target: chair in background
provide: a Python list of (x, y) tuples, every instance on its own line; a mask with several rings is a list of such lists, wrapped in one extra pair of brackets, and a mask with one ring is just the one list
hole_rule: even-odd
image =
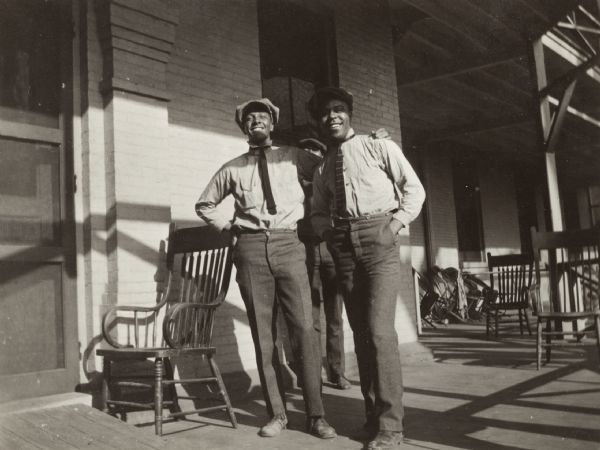
[[(495, 338), (498, 337), (500, 323), (514, 323), (518, 320), (521, 335), (523, 335), (523, 320), (531, 336), (531, 329), (527, 313), (528, 303), (528, 291), (531, 285), (533, 269), (533, 259), (530, 255), (517, 254), (493, 256), (488, 252), (487, 256), (491, 290), (486, 292), (486, 335), (489, 339), (491, 329), (493, 326)], [(515, 319), (515, 312), (519, 316)]]
[[(106, 341), (112, 348), (99, 349), (96, 354), (103, 357), (103, 411), (114, 414), (133, 409), (149, 409), (155, 412), (155, 433), (161, 436), (163, 420), (218, 410), (226, 410), (233, 427), (237, 427), (236, 419), (228, 395), (215, 359), (216, 348), (211, 343), (212, 331), (215, 312), (225, 299), (229, 284), (232, 265), (230, 239), (226, 234), (221, 235), (208, 227), (173, 229), (169, 235), (166, 262), (168, 273), (166, 287), (160, 295), (159, 302), (151, 306), (130, 306), (120, 305), (110, 308), (103, 317), (102, 330)], [(175, 384), (202, 384), (217, 388), (220, 404), (181, 412)], [(182, 379), (174, 379), (172, 358), (193, 357), (193, 363), (208, 362), (211, 376)], [(123, 365), (135, 365), (150, 358), (154, 360), (153, 375), (126, 375), (114, 373), (111, 369), (113, 362)], [(153, 402), (130, 401), (113, 399), (113, 395), (126, 390), (153, 390)], [(169, 407), (169, 415), (163, 416), (163, 407)], [(191, 396), (184, 398), (199, 401), (199, 397)], [(170, 400), (162, 398), (165, 392), (169, 395)]]
[[(536, 283), (530, 290), (534, 312), (537, 316), (537, 369), (540, 370), (542, 350), (546, 349), (546, 362), (551, 361), (551, 347), (586, 344), (585, 336), (595, 331), (597, 349), (600, 358), (600, 229), (557, 232), (538, 232), (532, 227), (531, 234), (535, 261)], [(555, 329), (551, 328), (554, 321)], [(567, 340), (568, 335), (573, 339)]]

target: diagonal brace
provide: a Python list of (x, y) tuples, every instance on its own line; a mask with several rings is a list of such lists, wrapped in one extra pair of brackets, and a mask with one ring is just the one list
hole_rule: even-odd
[(548, 136), (545, 143), (545, 151), (550, 153), (554, 152), (567, 111), (569, 105), (573, 95), (577, 82), (577, 78), (575, 78), (567, 87), (564, 91), (557, 109), (552, 121)]

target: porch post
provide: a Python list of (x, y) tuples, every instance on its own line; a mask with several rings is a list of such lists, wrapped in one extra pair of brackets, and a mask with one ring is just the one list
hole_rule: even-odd
[[(553, 126), (548, 95), (542, 95), (541, 92), (548, 86), (544, 57), (544, 50), (541, 37), (532, 42), (531, 54), (533, 70), (533, 74), (536, 88), (535, 93), (539, 111), (539, 136), (540, 146), (544, 152), (544, 160), (547, 184), (547, 191), (549, 199), (550, 216), (552, 229), (554, 231), (561, 231), (564, 227), (560, 194), (556, 164), (556, 157), (553, 145), (550, 149), (546, 144), (552, 135), (554, 141), (560, 127)], [(537, 206), (544, 208), (543, 204)]]
[(156, 284), (153, 280), (160, 260), (161, 241), (167, 237), (171, 220), (169, 177), (170, 172), (168, 107), (170, 96), (167, 84), (167, 72), (178, 23), (178, 10), (172, 3), (162, 0), (110, 0), (101, 4), (103, 10), (99, 11), (100, 35), (103, 57), (103, 76), (100, 84), (104, 105), (104, 146), (106, 170), (107, 238), (108, 280), (104, 304), (153, 302), (156, 294)]

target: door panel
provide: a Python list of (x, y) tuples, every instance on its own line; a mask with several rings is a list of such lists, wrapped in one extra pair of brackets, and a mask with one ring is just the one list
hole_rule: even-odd
[(0, 340), (2, 347), (0, 354), (0, 375), (24, 373), (65, 368), (62, 299), (62, 269), (60, 264), (49, 264), (10, 262), (0, 262), (0, 299), (2, 311), (0, 318)]

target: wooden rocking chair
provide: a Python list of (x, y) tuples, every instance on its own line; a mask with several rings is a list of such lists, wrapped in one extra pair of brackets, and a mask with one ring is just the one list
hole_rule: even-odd
[[(488, 252), (487, 256), (490, 275), (490, 283), (491, 291), (486, 292), (486, 335), (489, 339), (491, 328), (498, 339), (499, 328), (500, 322), (509, 323), (518, 321), (521, 336), (523, 333), (523, 318), (530, 336), (531, 330), (527, 312), (528, 304), (528, 291), (532, 283), (533, 259), (530, 255), (517, 254), (493, 256)], [(515, 310), (518, 315), (518, 319), (513, 318)]]
[[(168, 280), (157, 304), (150, 306), (130, 306), (120, 305), (110, 308), (103, 317), (102, 329), (105, 340), (113, 348), (97, 350), (96, 354), (103, 357), (103, 384), (102, 389), (103, 411), (113, 414), (133, 409), (149, 409), (155, 412), (155, 433), (161, 436), (163, 420), (194, 414), (201, 414), (217, 410), (226, 410), (233, 427), (237, 427), (235, 415), (214, 356), (217, 351), (211, 342), (213, 324), (215, 311), (225, 300), (229, 284), (232, 265), (230, 239), (227, 234), (219, 234), (208, 227), (195, 227), (170, 231), (168, 242), (167, 259)], [(175, 387), (176, 383), (189, 385), (195, 383), (216, 386), (221, 404), (181, 412)], [(172, 358), (193, 357), (195, 362), (207, 361), (212, 376), (187, 379), (174, 379)], [(135, 364), (150, 358), (154, 360), (153, 376), (127, 376), (112, 374), (112, 362)], [(119, 393), (123, 389), (153, 389), (154, 402), (143, 402), (113, 399), (111, 393)], [(163, 407), (169, 407), (170, 414), (163, 416)], [(165, 389), (171, 400), (162, 400)], [(198, 401), (199, 397), (184, 397)], [(148, 378), (146, 382), (138, 380)]]

